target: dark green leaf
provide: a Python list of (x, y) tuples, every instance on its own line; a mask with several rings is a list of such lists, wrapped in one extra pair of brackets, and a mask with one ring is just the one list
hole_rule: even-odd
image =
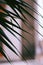
[(6, 41), (6, 39), (5, 41), (1, 35), (0, 37), (1, 37), (0, 41), (4, 43), (2, 44), (4, 44), (10, 49), (18, 56), (19, 56), (16, 52)]

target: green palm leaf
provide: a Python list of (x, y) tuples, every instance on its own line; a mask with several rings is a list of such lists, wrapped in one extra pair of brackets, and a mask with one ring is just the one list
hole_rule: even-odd
[[(4, 12), (0, 12), (0, 25), (5, 28), (7, 31), (9, 31), (16, 39), (19, 40), (19, 42), (21, 42), (18, 38), (14, 33), (15, 33), (20, 36), (27, 42), (27, 44), (31, 46), (31, 44), (30, 41), (26, 39), (24, 36), (12, 28), (11, 26), (12, 26), (22, 31), (31, 36), (30, 37), (34, 38), (34, 36), (29, 32), (22, 28), (21, 28), (20, 24), (14, 19), (17, 18), (20, 19), (23, 23), (28, 29), (30, 27), (43, 37), (43, 35), (38, 31), (31, 25), (30, 21), (27, 19), (27, 17), (25, 16), (25, 13), (27, 16), (31, 17), (31, 19), (35, 20), (36, 23), (37, 23), (40, 27), (43, 28), (43, 26), (39, 23), (39, 20), (36, 18), (28, 11), (30, 10), (35, 13), (36, 15), (40, 16), (41, 18), (43, 18), (43, 16), (34, 8), (29, 3), (27, 3), (24, 1), (23, 0), (4, 0), (4, 1), (1, 0), (0, 2), (0, 9), (3, 10)], [(11, 46), (12, 45), (16, 49), (23, 58), (26, 59), (22, 56), (22, 54), (19, 52), (19, 50), (13, 45), (13, 43), (10, 41), (10, 39), (7, 37), (7, 35), (4, 33), (3, 29), (0, 27), (0, 40), (4, 45), (6, 45), (7, 47), (14, 52), (17, 56), (19, 56), (17, 53)], [(13, 10), (13, 12), (10, 11), (4, 8), (3, 6), (1, 6), (1, 4), (5, 4), (5, 5), (8, 5)], [(9, 61), (3, 49), (2, 49), (2, 47), (0, 46), (0, 51), (5, 57)], [(10, 17), (16, 24), (13, 23), (12, 22), (11, 20), (10, 21), (6, 19), (6, 17)], [(42, 9), (41, 6), (35, 1), (34, 0), (30, 0), (35, 3), (38, 6)], [(26, 46), (23, 44), (24, 47), (26, 51), (29, 53), (29, 50), (26, 48)], [(11, 45), (7, 44), (10, 43)], [(28, 9), (30, 9), (28, 10)], [(12, 25), (10, 26), (10, 25)], [(13, 32), (15, 32), (13, 33)]]

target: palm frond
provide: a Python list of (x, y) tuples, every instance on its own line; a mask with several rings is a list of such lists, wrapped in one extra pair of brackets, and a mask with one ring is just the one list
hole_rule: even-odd
[[(30, 37), (34, 38), (34, 36), (31, 33), (25, 30), (25, 29), (21, 28), (20, 24), (14, 19), (17, 18), (21, 20), (27, 28), (29, 28), (29, 26), (39, 34), (43, 37), (43, 34), (42, 34), (39, 31), (35, 29), (34, 26), (31, 25), (30, 21), (28, 20), (28, 18), (25, 16), (25, 13), (28, 16), (31, 17), (31, 19), (35, 20), (35, 21), (40, 27), (43, 28), (43, 26), (39, 23), (39, 20), (33, 16), (32, 14), (29, 12), (29, 10), (35, 13), (36, 15), (40, 16), (41, 18), (43, 18), (43, 16), (34, 8), (29, 3), (26, 3), (25, 1), (22, 0), (4, 0), (4, 1), (2, 0), (0, 1), (0, 8), (3, 12), (0, 12), (0, 25), (5, 28), (6, 30), (9, 31), (12, 35), (19, 40), (19, 42), (21, 42), (16, 35), (14, 33), (15, 33), (20, 36), (27, 42), (28, 45), (31, 45), (31, 42), (24, 37), (24, 36), (12, 28), (11, 26), (12, 26), (26, 33), (26, 34), (30, 35)], [(0, 27), (0, 40), (3, 44), (5, 44), (9, 49), (12, 50), (17, 56), (19, 56), (17, 53), (8, 43), (10, 43), (19, 53), (25, 59), (19, 51), (13, 44), (9, 39), (6, 34), (4, 33), (3, 29)], [(2, 6), (2, 4), (4, 4), (8, 6), (13, 10), (13, 12), (12, 11), (10, 11)], [(2, 47), (0, 46), (0, 51), (6, 58), (8, 60), (5, 54), (4, 50), (2, 50)], [(10, 17), (16, 24), (12, 23), (11, 20), (10, 21), (6, 19), (6, 17)], [(38, 6), (41, 8), (41, 6), (35, 0), (30, 0), (35, 3)], [(26, 46), (23, 44), (24, 47), (29, 54), (29, 50), (26, 48)], [(13, 33), (13, 32), (15, 32)], [(28, 10), (29, 9), (29, 10)]]

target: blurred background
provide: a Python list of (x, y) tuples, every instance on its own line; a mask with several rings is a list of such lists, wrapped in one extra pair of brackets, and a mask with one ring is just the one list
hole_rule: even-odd
[[(10, 57), (11, 61), (21, 61), (22, 60), (23, 61), (23, 58), (21, 57), (24, 56), (26, 60), (29, 62), (30, 61), (30, 64), (33, 65), (31, 64), (31, 61), (33, 62), (34, 65), (35, 60), (38, 60), (38, 62), (39, 62), (43, 64), (43, 61), (42, 60), (43, 60), (43, 37), (42, 36), (43, 36), (43, 28), (41, 28), (38, 23), (40, 23), (43, 26), (43, 19), (35, 13), (29, 9), (28, 10), (36, 19), (39, 20), (40, 22), (37, 23), (36, 20), (30, 17), (30, 16), (25, 15), (29, 20), (30, 21), (30, 25), (32, 25), (35, 28), (35, 30), (32, 27), (29, 26), (29, 28), (28, 28), (22, 23), (22, 21), (19, 19), (18, 18), (15, 18), (22, 28), (31, 33), (32, 35), (30, 35), (14, 27), (12, 27), (14, 30), (18, 31), (20, 34), (22, 34), (26, 39), (29, 40), (30, 43), (32, 43), (29, 45), (29, 44), (27, 44), (26, 40), (25, 40), (19, 36), (19, 35), (15, 34), (19, 38), (20, 41), (19, 41), (5, 29), (2, 27), (3, 30), (12, 42), (15, 45), (19, 51), (23, 55), (19, 57), (15, 54), (13, 52), (4, 45), (3, 44), (0, 44), (3, 48), (6, 49), (7, 55)], [(38, 5), (33, 2), (34, 0), (32, 1), (32, 0), (23, 0), (27, 2), (40, 13), (41, 13), (42, 16), (43, 16), (43, 10)], [(43, 0), (36, 0), (36, 1), (43, 8)], [(6, 61), (6, 59), (0, 54), (0, 62)], [(11, 11), (12, 11), (11, 8), (5, 5), (1, 5), (7, 9), (9, 9)], [(14, 21), (9, 18), (6, 18), (10, 20), (14, 23)], [(27, 50), (24, 48), (24, 44), (28, 50)], [(19, 54), (17, 50), (17, 53)], [(37, 31), (39, 31), (37, 32)], [(32, 37), (32, 36), (34, 36)], [(6, 64), (6, 65), (8, 65)], [(40, 10), (39, 10), (40, 9)], [(1, 11), (1, 10), (0, 11)], [(16, 23), (15, 23), (16, 24)], [(0, 42), (1, 43), (1, 42)], [(31, 60), (31, 61), (30, 61)], [(33, 60), (33, 61), (32, 61)], [(29, 64), (29, 63), (28, 63)], [(40, 65), (41, 65), (41, 64)]]

